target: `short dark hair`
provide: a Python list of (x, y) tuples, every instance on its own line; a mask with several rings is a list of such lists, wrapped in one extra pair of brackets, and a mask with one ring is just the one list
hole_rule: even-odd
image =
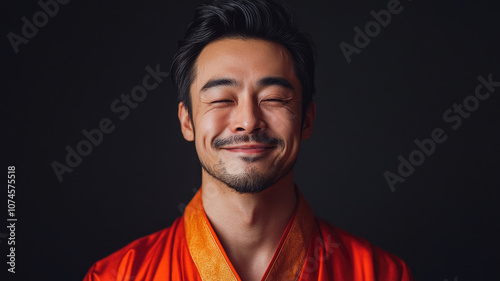
[(203, 48), (212, 41), (225, 38), (247, 38), (268, 40), (283, 45), (290, 53), (294, 62), (295, 72), (301, 83), (302, 89), (302, 121), (307, 107), (312, 101), (312, 97), (315, 93), (314, 78), (314, 49), (311, 41), (306, 34), (299, 32), (293, 20), (293, 16), (290, 10), (280, 3), (270, 0), (216, 0), (210, 4), (204, 4), (197, 8), (193, 20), (187, 27), (185, 35), (179, 42), (179, 48), (174, 57), (171, 69), (172, 78), (178, 89), (178, 101), (184, 103), (188, 110), (189, 116), (192, 117), (192, 110), (190, 88), (196, 74), (194, 69), (194, 65)]

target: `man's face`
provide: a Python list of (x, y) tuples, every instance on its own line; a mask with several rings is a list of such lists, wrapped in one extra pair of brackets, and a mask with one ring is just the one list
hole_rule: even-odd
[(290, 172), (298, 155), (300, 140), (309, 137), (312, 131), (312, 119), (314, 119), (314, 103), (310, 106), (301, 130), (301, 113), (302, 91), (300, 82), (295, 74), (293, 60), (287, 49), (276, 43), (255, 39), (222, 39), (208, 44), (201, 52), (194, 66), (196, 75), (190, 89), (192, 104), (192, 116), (193, 128), (186, 109), (183, 104), (179, 104), (179, 117), (184, 137), (190, 141), (194, 140), (198, 156), (205, 173), (242, 193), (253, 193), (262, 191), (275, 183)]

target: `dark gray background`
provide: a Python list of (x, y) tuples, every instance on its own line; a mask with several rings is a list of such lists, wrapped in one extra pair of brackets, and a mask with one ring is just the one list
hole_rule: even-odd
[[(339, 47), (340, 42), (353, 43), (355, 25), (362, 28), (372, 19), (369, 11), (385, 9), (388, 1), (346, 1), (289, 1), (302, 28), (311, 35), (317, 45), (317, 118), (313, 137), (303, 143), (295, 170), (296, 181), (317, 215), (398, 255), (407, 262), (418, 280), (494, 280), (498, 278), (499, 170), (499, 88), (455, 131), (441, 117), (445, 111), (474, 93), (480, 75), (500, 82), (499, 51), (499, 4), (494, 1), (400, 1), (404, 9), (348, 64)], [(200, 183), (200, 168), (193, 144), (183, 141), (177, 120), (176, 91), (168, 78), (122, 121), (110, 109), (111, 102), (141, 83), (147, 65), (168, 71), (177, 43), (192, 15), (196, 1), (125, 1), (105, 2), (73, 1), (60, 7), (59, 12), (15, 55), (7, 37), (9, 31), (20, 35), (23, 15), (30, 19), (40, 8), (36, 1), (3, 1), (1, 34), (2, 84), (1, 106), (2, 118), (2, 169), (16, 164), (17, 243), (16, 278), (9, 274), (5, 280), (81, 280), (91, 264), (136, 239), (168, 226), (182, 213), (178, 207), (188, 203)], [(382, 175), (387, 170), (397, 173), (398, 155), (408, 156), (415, 147), (412, 140), (430, 138), (432, 129), (441, 127), (449, 137), (392, 193)], [(64, 163), (66, 145), (74, 147), (84, 138), (81, 131), (97, 128), (100, 120), (106, 117), (112, 119), (116, 127), (60, 184), (51, 167), (53, 161)], [(2, 190), (1, 233), (6, 233), (6, 189)], [(6, 240), (1, 238), (2, 274), (6, 273)]]

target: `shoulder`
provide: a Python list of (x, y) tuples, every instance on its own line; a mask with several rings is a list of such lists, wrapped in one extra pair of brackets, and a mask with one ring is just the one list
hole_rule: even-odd
[(409, 269), (405, 262), (399, 257), (380, 248), (365, 239), (345, 231), (337, 227), (330, 223), (318, 218), (317, 220), (319, 228), (320, 236), (326, 249), (330, 251), (334, 256), (333, 260), (337, 262), (343, 263), (344, 268), (352, 268), (354, 272), (360, 269), (366, 270), (376, 278), (375, 280), (413, 280)]
[(185, 243), (184, 227), (182, 217), (175, 220), (171, 226), (151, 234), (138, 239), (132, 242), (108, 256), (96, 262), (89, 270), (84, 280), (114, 280), (118, 277), (126, 277), (122, 275), (127, 273), (127, 276), (136, 278), (138, 273), (131, 273), (142, 271), (139, 269), (157, 264), (161, 261), (169, 260), (172, 253), (174, 252)]

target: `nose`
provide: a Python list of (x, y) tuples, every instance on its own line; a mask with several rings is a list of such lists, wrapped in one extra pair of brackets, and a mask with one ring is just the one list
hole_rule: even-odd
[(231, 127), (233, 133), (240, 133), (244, 132), (249, 133), (255, 133), (263, 131), (266, 127), (266, 123), (265, 123), (261, 109), (257, 101), (249, 97), (240, 100), (234, 110), (235, 111), (232, 117)]

